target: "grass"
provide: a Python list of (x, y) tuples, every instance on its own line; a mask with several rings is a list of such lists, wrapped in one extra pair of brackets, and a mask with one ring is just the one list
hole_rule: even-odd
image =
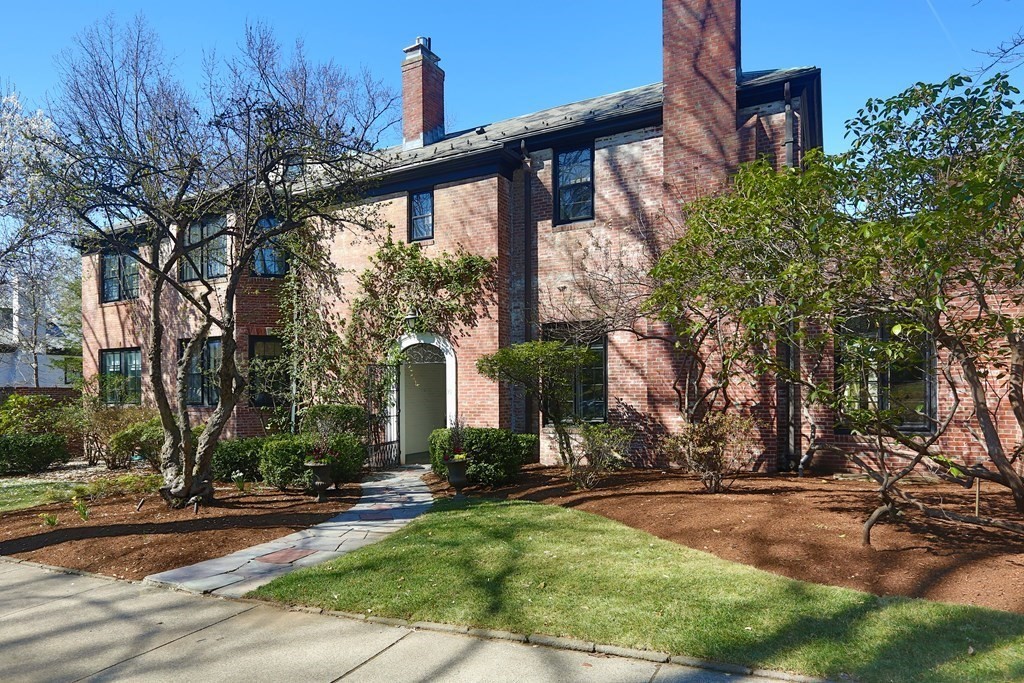
[(146, 494), (157, 491), (163, 483), (162, 475), (152, 474), (146, 475), (126, 474), (119, 476), (100, 479), (87, 483), (41, 481), (21, 478), (17, 479), (0, 480), (0, 512), (4, 512), (27, 508), (51, 502), (68, 502), (74, 496), (92, 500), (109, 496)]
[(61, 499), (65, 496), (70, 496), (76, 484), (70, 483), (34, 481), (31, 480), (15, 479), (14, 480), (0, 481), (0, 512), (5, 512), (32, 507)]
[(799, 582), (683, 547), (599, 516), (573, 510), (527, 502), (474, 501), (466, 505), (438, 502), (433, 511), (385, 540), (325, 564), (286, 575), (255, 591), (253, 596), (276, 601), (385, 616), (581, 638), (598, 642), (663, 651), (708, 659), (837, 678), (845, 674), (864, 681), (987, 681), (1024, 680), (1024, 615), (910, 599), (879, 597), (847, 589)]

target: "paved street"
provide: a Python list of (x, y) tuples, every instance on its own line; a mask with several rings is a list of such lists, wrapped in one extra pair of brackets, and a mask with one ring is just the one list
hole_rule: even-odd
[(0, 682), (205, 680), (254, 682), (267, 681), (437, 681), (621, 681), (709, 683), (768, 681), (763, 678), (720, 674), (700, 669), (392, 626), (282, 609), (121, 581), (54, 573), (29, 565), (0, 562)]

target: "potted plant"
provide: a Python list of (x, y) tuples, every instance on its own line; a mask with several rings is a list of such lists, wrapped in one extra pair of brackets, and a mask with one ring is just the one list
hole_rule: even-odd
[(456, 490), (455, 500), (463, 499), (462, 490), (468, 483), (466, 474), (468, 463), (467, 457), (463, 449), (463, 434), (464, 426), (457, 418), (450, 430), (451, 453), (445, 455), (443, 461), (446, 467), (449, 484)]
[(314, 480), (313, 484), (316, 495), (316, 502), (326, 502), (326, 492), (332, 482), (330, 454), (326, 449), (318, 446), (314, 451), (312, 457), (303, 465), (310, 470), (314, 476)]

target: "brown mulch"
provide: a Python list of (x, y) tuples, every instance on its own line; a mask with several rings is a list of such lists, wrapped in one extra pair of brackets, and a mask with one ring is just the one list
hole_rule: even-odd
[[(89, 521), (82, 521), (70, 503), (56, 503), (0, 514), (0, 554), (51, 565), (135, 580), (151, 574), (222, 556), (324, 522), (358, 502), (361, 489), (357, 482), (328, 492), (328, 502), (320, 503), (297, 491), (282, 492), (271, 489), (256, 489), (243, 494), (232, 488), (218, 489), (215, 503), (200, 507), (197, 515), (191, 507), (181, 510), (169, 509), (158, 494), (148, 494), (141, 510), (135, 510), (143, 496), (118, 496), (92, 501), (89, 505)], [(55, 513), (60, 521), (57, 527), (44, 526), (40, 514)]]
[[(740, 478), (728, 494), (706, 495), (695, 478), (670, 471), (630, 470), (615, 474), (591, 491), (575, 491), (558, 468), (530, 465), (516, 484), (493, 490), (466, 489), (472, 495), (530, 500), (594, 512), (660, 537), (731, 560), (804, 581), (847, 587), (880, 595), (902, 595), (1024, 613), (1024, 538), (1007, 532), (932, 520), (909, 508), (897, 522), (882, 521), (872, 529), (872, 547), (861, 545), (861, 527), (879, 499), (868, 481), (782, 475), (753, 475)], [(906, 487), (909, 493), (950, 510), (968, 514), (974, 513), (974, 492), (944, 484), (921, 484)], [(1011, 497), (991, 483), (982, 488), (981, 514), (1017, 520)], [(435, 495), (448, 495), (447, 484), (427, 475)]]

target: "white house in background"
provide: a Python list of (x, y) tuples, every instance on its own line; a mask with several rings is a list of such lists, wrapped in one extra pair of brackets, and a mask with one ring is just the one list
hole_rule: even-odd
[(16, 279), (12, 284), (0, 287), (0, 388), (40, 387), (45, 388), (72, 386), (79, 374), (65, 367), (65, 358), (75, 358), (78, 354), (67, 354), (66, 349), (76, 346), (78, 341), (67, 336), (60, 326), (54, 322), (45, 302), (50, 298), (18, 286)]

